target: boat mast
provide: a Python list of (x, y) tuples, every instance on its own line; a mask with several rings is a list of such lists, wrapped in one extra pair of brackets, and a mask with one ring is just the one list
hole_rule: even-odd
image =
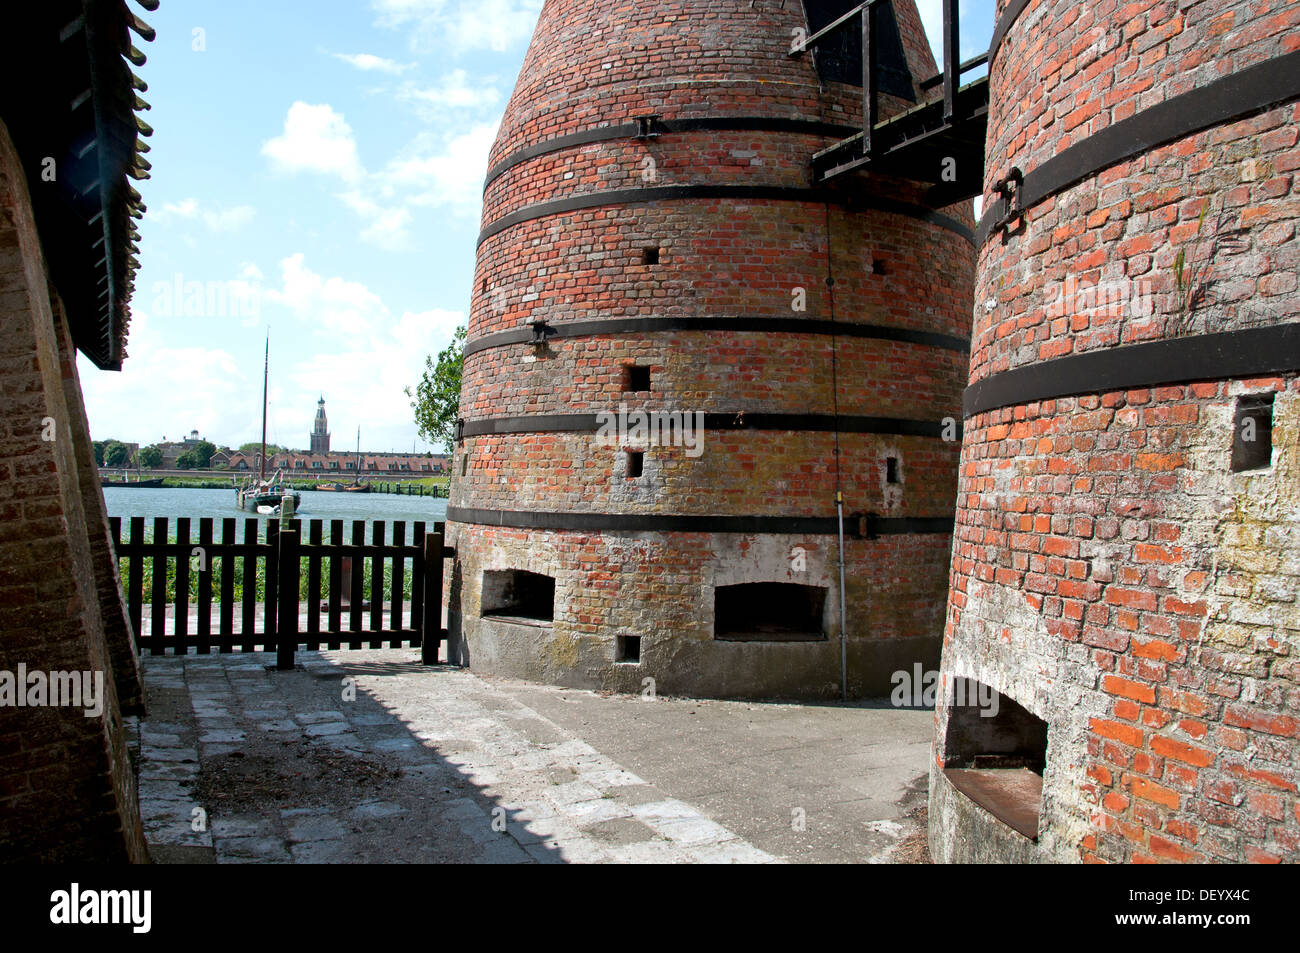
[(354, 476), (354, 485), (359, 485), (360, 481), (361, 470), (359, 445), (360, 435), (360, 429), (358, 425), (357, 434), (357, 463), (356, 472)]
[(261, 449), (259, 472), (259, 480), (265, 482), (266, 431), (267, 411), (267, 389), (269, 377), (269, 333), (266, 343), (266, 350), (264, 368), (264, 384), (263, 403)]

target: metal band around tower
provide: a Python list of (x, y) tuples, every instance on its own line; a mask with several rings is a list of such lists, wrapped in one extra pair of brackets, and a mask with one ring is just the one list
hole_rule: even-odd
[[(947, 436), (956, 449), (962, 433), (954, 417), (945, 425), (943, 420), (922, 420), (884, 417), (822, 414), (793, 414), (733, 412), (729, 413), (704, 413), (704, 429), (728, 431), (753, 430), (791, 432), (855, 433), (921, 437), (943, 439)], [(602, 427), (601, 414), (565, 414), (561, 415), (532, 415), (466, 420), (460, 435), (466, 437), (518, 434), (598, 432)], [(627, 415), (642, 412), (640, 408), (628, 408)], [(605, 420), (617, 415), (611, 410)], [(660, 411), (650, 411), (646, 413), (667, 413)], [(688, 411), (683, 417), (694, 415)]]
[[(1148, 153), (1155, 148), (1200, 132), (1300, 98), (1300, 50), (1259, 63), (1174, 97), (1109, 126), (1066, 149), (1034, 169), (1026, 171), (1020, 189), (1019, 209), (1026, 211), (1078, 183), (1090, 179), (1116, 163)], [(975, 245), (981, 248), (993, 232), (994, 223), (1002, 221), (1007, 211), (1005, 200), (999, 197), (985, 208), (979, 224)], [(1003, 170), (989, 169), (990, 174), (998, 174)]]
[(1128, 390), (1195, 381), (1259, 377), (1300, 370), (1300, 322), (1271, 327), (1246, 329), (1135, 344), (1062, 357), (995, 374), (970, 386), (964, 394), (963, 411), (965, 418), (996, 409), (1070, 396)]
[[(822, 319), (804, 319), (755, 316), (711, 316), (705, 317), (629, 318), (597, 319), (555, 323), (551, 327), (559, 339), (633, 333), (722, 331), (740, 333), (831, 335), (892, 341), (939, 348), (969, 355), (969, 341), (956, 336), (904, 328)], [(465, 344), (464, 355), (468, 356), (492, 348), (532, 342), (535, 334), (530, 325), (479, 337)]]
[[(840, 525), (836, 517), (802, 517), (577, 513), (565, 512), (513, 511), (473, 508), (448, 505), (446, 518), (450, 522), (526, 529), (616, 533), (724, 533), (810, 535), (836, 535)], [(889, 535), (932, 534), (952, 535), (955, 524), (955, 517), (884, 518), (867, 514), (865, 535), (859, 533), (859, 517), (845, 518), (845, 535), (858, 539)]]
[[(654, 120), (652, 128), (652, 135), (699, 132), (781, 132), (840, 139), (849, 137), (859, 130), (855, 127), (815, 120), (748, 116)], [(578, 146), (601, 142), (641, 138), (642, 127), (638, 122), (618, 125), (596, 127), (556, 137), (514, 150), (489, 170), (485, 178), (484, 191), (505, 172), (531, 159)]]
[(493, 236), (515, 225), (545, 217), (594, 208), (709, 199), (725, 199), (735, 201), (761, 200), (815, 204), (834, 204), (852, 212), (875, 211), (904, 216), (939, 226), (974, 242), (975, 231), (951, 217), (922, 206), (881, 198), (860, 198), (822, 188), (767, 186), (680, 185), (604, 191), (580, 194), (527, 206), (501, 217), (484, 227), (478, 238), (478, 246)]

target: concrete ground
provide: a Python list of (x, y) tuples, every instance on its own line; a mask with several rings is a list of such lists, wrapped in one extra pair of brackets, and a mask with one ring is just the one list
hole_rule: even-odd
[(130, 725), (139, 767), (141, 807), (153, 858), (163, 863), (460, 862), (887, 862), (923, 856), (923, 814), (932, 714), (883, 706), (733, 702), (609, 695), (478, 676), (456, 668), (420, 666), (416, 649), (300, 652), (295, 671), (276, 672), (271, 655), (148, 656), (143, 660), (150, 715)]

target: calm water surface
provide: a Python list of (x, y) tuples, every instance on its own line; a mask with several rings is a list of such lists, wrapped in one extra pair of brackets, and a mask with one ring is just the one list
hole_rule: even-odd
[[(196, 536), (198, 519), (211, 516), (218, 527), (220, 519), (233, 517), (241, 520), (255, 515), (237, 509), (234, 489), (129, 488), (105, 487), (104, 492), (109, 517), (122, 517), (124, 538), (127, 533), (126, 525), (130, 517), (146, 517), (146, 531), (151, 531), (153, 517), (168, 517), (173, 531), (176, 517), (190, 517), (192, 534)], [(345, 519), (345, 532), (350, 533), (351, 520), (365, 520), (367, 524), (366, 540), (370, 539), (369, 524), (375, 520), (382, 520), (389, 524), (400, 520), (408, 522), (407, 537), (409, 541), (411, 530), (410, 523), (421, 520), (431, 523), (445, 520), (447, 500), (443, 498), (404, 496), (374, 493), (360, 494), (302, 491), (298, 515), (303, 521)], [(258, 517), (263, 524), (273, 517)], [(391, 538), (391, 524), (385, 534)]]

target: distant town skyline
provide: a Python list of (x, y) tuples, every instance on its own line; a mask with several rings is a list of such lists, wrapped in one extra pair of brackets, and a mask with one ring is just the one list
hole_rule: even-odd
[[(261, 437), (260, 432), (250, 439), (233, 442), (222, 442), (194, 427), (173, 439), (163, 435), (157, 439), (143, 440), (132, 439), (136, 434), (106, 434), (92, 433), (92, 439), (99, 441), (115, 440), (127, 444), (133, 444), (141, 447), (166, 444), (179, 444), (196, 439), (209, 441), (220, 448), (236, 449), (250, 443), (260, 443)], [(314, 420), (312, 431), (306, 435), (307, 443), (301, 445), (268, 440), (268, 446), (277, 446), (294, 452), (317, 453), (356, 453), (356, 446), (332, 448), (328, 439), (322, 444), (314, 439), (318, 436)], [(384, 448), (362, 447), (360, 452), (393, 454), (406, 453), (431, 453), (435, 455), (446, 455), (446, 451), (427, 445), (422, 440), (420, 449), (406, 450), (399, 447)], [(323, 393), (316, 403), (318, 413), (325, 403)], [(356, 427), (351, 432), (356, 435)]]

